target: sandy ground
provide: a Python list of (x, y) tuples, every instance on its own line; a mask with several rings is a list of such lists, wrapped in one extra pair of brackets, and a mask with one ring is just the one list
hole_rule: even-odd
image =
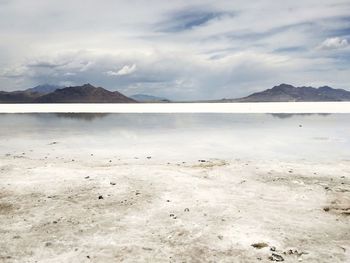
[(168, 163), (154, 156), (150, 158), (118, 159), (99, 158), (95, 155), (73, 159), (64, 155), (33, 156), (29, 152), (16, 154), (0, 155), (0, 262), (218, 262), (269, 262), (283, 260), (287, 262), (350, 262), (350, 161), (324, 163), (267, 161), (253, 162), (238, 159), (228, 160), (211, 159), (199, 161)]

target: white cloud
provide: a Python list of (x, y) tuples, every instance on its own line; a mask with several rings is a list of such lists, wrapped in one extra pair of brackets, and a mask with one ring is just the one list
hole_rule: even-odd
[(127, 65), (123, 66), (120, 70), (116, 72), (114, 71), (107, 71), (106, 74), (110, 76), (120, 76), (129, 75), (135, 72), (137, 68), (135, 64), (131, 64), (133, 65)]
[[(350, 11), (350, 2), (345, 0), (309, 0), (299, 1), (291, 0), (277, 1), (273, 0), (255, 1), (237, 0), (233, 1), (221, 0), (178, 0), (174, 1), (148, 0), (146, 4), (137, 0), (106, 0), (96, 1), (90, 0), (32, 1), (18, 0), (0, 1), (0, 76), (0, 89), (9, 90), (22, 89), (44, 83), (57, 83), (70, 81), (76, 84), (90, 83), (110, 89), (116, 89), (127, 93), (132, 91), (182, 99), (233, 97), (240, 96), (284, 82), (290, 82), (297, 85), (307, 85), (318, 81), (322, 85), (335, 85), (340, 88), (349, 88), (350, 79), (349, 44), (349, 32), (348, 19)], [(341, 49), (341, 56), (336, 52), (319, 52), (325, 49)], [(85, 12), (80, 12), (83, 3)], [(339, 37), (326, 39), (334, 35)]]
[(321, 44), (319, 48), (323, 50), (341, 49), (346, 47), (349, 46), (349, 41), (348, 43), (347, 39), (343, 39), (339, 37), (335, 37), (333, 38), (328, 38)]

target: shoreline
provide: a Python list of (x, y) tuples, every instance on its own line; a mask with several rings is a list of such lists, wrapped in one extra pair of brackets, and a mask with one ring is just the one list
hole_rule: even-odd
[(350, 102), (268, 102), (250, 103), (245, 103), (152, 103), (143, 103), (111, 104), (107, 103), (103, 104), (88, 103), (82, 104), (69, 103), (65, 104), (0, 104), (0, 113), (87, 113), (350, 113)]

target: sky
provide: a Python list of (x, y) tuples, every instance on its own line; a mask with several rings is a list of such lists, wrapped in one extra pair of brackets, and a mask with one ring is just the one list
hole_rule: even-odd
[(0, 0), (0, 90), (10, 91), (30, 88), (44, 83), (66, 86), (80, 85), (88, 83), (131, 95), (140, 93), (180, 100), (233, 98), (243, 96), (284, 83), (300, 86), (328, 86), (350, 90), (350, 0), (262, 0), (258, 1), (236, 0), (126, 0), (34, 0)]

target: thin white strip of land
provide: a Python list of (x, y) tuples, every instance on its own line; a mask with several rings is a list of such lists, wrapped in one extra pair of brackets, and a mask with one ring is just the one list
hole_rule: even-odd
[(258, 103), (140, 103), (112, 104), (108, 103), (100, 104), (87, 103), (83, 104), (5, 104), (0, 104), (0, 113), (86, 113), (350, 113), (350, 102), (260, 102)]

